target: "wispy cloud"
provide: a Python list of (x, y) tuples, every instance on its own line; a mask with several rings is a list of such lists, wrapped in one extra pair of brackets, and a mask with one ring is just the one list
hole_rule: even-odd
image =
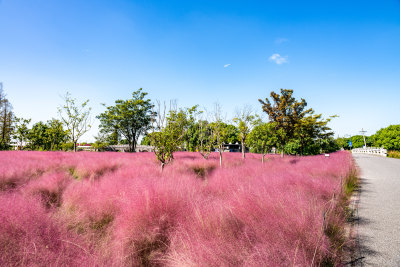
[(225, 63), (224, 68), (226, 68), (230, 66), (232, 65), (230, 64), (226, 64)]
[(281, 44), (290, 41), (286, 38), (278, 38), (276, 39), (275, 40), (275, 44), (280, 45)]
[(279, 65), (283, 64), (284, 63), (288, 63), (288, 56), (281, 56), (280, 54), (276, 53), (272, 55), (269, 59), (270, 61), (274, 62)]

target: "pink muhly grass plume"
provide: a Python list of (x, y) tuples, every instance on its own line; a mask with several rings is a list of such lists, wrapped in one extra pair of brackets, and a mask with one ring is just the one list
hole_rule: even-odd
[(55, 172), (53, 173), (47, 173), (43, 175), (38, 179), (33, 180), (24, 188), (24, 192), (37, 196), (41, 199), (44, 205), (48, 208), (61, 206), (61, 201), (63, 192), (72, 180), (66, 173), (62, 172)]
[(71, 234), (65, 231), (62, 226), (51, 218), (38, 200), (34, 198), (25, 198), (16, 194), (2, 194), (0, 198), (1, 205), (0, 206), (0, 266), (28, 266), (73, 265), (78, 266), (94, 264), (94, 262), (89, 250), (86, 248), (84, 243), (80, 242), (78, 237)]
[(112, 246), (116, 253), (117, 264), (126, 265), (138, 265), (151, 266), (165, 263), (165, 256), (169, 249), (170, 239), (175, 230), (178, 225), (187, 223), (186, 216), (191, 213), (191, 203), (196, 196), (201, 185), (200, 181), (192, 178), (188, 179), (184, 176), (174, 176), (173, 172), (171, 176), (155, 177), (148, 177), (144, 179), (133, 179), (121, 189), (119, 200), (121, 211), (120, 215), (116, 218), (113, 227), (113, 242)]
[(261, 164), (261, 155), (248, 153), (244, 161), (239, 153), (223, 153), (223, 166), (219, 168), (219, 154), (213, 152), (207, 160), (198, 153), (182, 152), (176, 153), (174, 161), (167, 165), (162, 173), (153, 153), (122, 153), (0, 152), (0, 201), (5, 204), (0, 207), (0, 265), (65, 265), (120, 266), (133, 265), (154, 266), (230, 266), (234, 265), (255, 266), (307, 266), (328, 263), (338, 264), (339, 247), (344, 241), (341, 231), (344, 220), (342, 184), (354, 167), (351, 155), (345, 152), (333, 153), (328, 160), (323, 156), (281, 158), (277, 155), (266, 155), (265, 164)]
[(12, 190), (17, 188), (27, 183), (31, 179), (41, 175), (44, 171), (48, 164), (47, 160), (42, 162), (42, 155), (34, 152), (22, 151), (0, 151), (0, 191)]

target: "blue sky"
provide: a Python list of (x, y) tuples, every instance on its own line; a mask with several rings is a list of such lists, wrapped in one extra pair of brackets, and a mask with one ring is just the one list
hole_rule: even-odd
[[(233, 117), (235, 109), (246, 104), (252, 105), (257, 112), (262, 112), (258, 100), (281, 88), (293, 89), (297, 98), (305, 98), (314, 111), (326, 115), (340, 115), (330, 124), (337, 135), (356, 134), (363, 128), (370, 134), (391, 124), (400, 124), (400, 0), (304, 1), (246, 1), (224, 0), (184, 1), (172, 0), (104, 1), (0, 0), (0, 79), (17, 116), (32, 118), (34, 122), (57, 117), (57, 108), (62, 102), (61, 96), (68, 91), (79, 100), (90, 99), (94, 117), (104, 110), (100, 103), (112, 104), (116, 99), (127, 99), (133, 91), (142, 87), (153, 100), (177, 99), (179, 106), (191, 106), (197, 104), (210, 110), (214, 102), (220, 102), (228, 120)], [(93, 130), (82, 139), (91, 141), (97, 130), (95, 121)]]

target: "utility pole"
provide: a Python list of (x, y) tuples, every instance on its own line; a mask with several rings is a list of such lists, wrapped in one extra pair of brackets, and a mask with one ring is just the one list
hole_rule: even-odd
[(368, 147), (367, 146), (366, 144), (365, 133), (368, 131), (366, 131), (362, 128), (363, 129), (359, 132), (363, 135), (364, 144), (364, 148)]

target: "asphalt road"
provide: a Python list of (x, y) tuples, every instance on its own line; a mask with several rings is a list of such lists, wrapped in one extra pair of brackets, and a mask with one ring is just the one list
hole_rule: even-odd
[(352, 154), (355, 160), (360, 169), (361, 185), (360, 197), (358, 207), (358, 225), (355, 230), (358, 232), (359, 257), (365, 257), (358, 262), (358, 266), (400, 266), (400, 159), (395, 159), (363, 154)]

